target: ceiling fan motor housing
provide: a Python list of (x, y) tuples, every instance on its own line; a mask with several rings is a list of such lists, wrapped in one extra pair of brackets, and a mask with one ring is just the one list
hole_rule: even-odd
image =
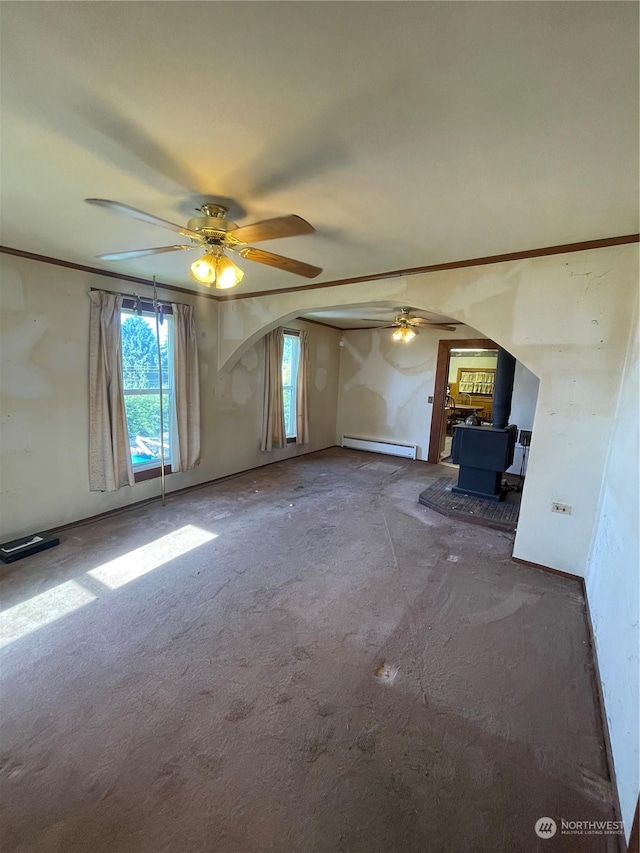
[(238, 226), (236, 223), (226, 218), (227, 208), (221, 205), (213, 204), (204, 204), (201, 209), (203, 216), (191, 218), (187, 224), (187, 228), (202, 235), (203, 239), (214, 244), (223, 241), (227, 232), (235, 230)]

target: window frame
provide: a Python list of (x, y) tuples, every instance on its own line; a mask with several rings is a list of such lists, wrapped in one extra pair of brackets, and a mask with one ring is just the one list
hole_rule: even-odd
[[(120, 312), (121, 324), (126, 317), (135, 316), (155, 318), (154, 303), (141, 299), (124, 298)], [(169, 389), (163, 384), (162, 398), (168, 397), (169, 418), (168, 422), (169, 444), (171, 456), (169, 460), (165, 460), (164, 471), (165, 475), (171, 474), (174, 449), (174, 419), (172, 414), (174, 403), (173, 397), (174, 393), (173, 382), (170, 382)], [(146, 463), (132, 463), (135, 483), (162, 477), (162, 467), (159, 460), (153, 460)], [(160, 309), (164, 318), (170, 322), (168, 328), (168, 356), (167, 373), (170, 378), (173, 373), (173, 338), (174, 332), (172, 307), (168, 304), (161, 304)], [(139, 396), (156, 393), (160, 398), (160, 388), (148, 389), (126, 389), (124, 379), (124, 362), (122, 366), (123, 378), (123, 395), (125, 399), (125, 417), (126, 415), (126, 396)], [(155, 337), (155, 323), (152, 329)]]
[(290, 384), (285, 385), (283, 376), (282, 388), (283, 398), (283, 406), (284, 408), (285, 389), (289, 389), (291, 393), (290, 412), (290, 420), (292, 420), (293, 434), (287, 434), (287, 424), (285, 419), (285, 438), (287, 444), (297, 443), (297, 392), (298, 370), (300, 355), (300, 334), (299, 330), (284, 329), (283, 332), (283, 354), (282, 369), (284, 370), (285, 359), (284, 358), (284, 340), (289, 336), (292, 340), (291, 379)]

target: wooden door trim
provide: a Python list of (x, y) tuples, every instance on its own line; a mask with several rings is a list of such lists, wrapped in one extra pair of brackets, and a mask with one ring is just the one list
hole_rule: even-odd
[(434, 464), (439, 463), (439, 453), (440, 433), (444, 415), (445, 395), (447, 380), (447, 371), (449, 359), (449, 354), (452, 349), (465, 348), (479, 348), (498, 349), (498, 345), (490, 339), (468, 339), (464, 340), (439, 340), (433, 397), (431, 428), (427, 461)]

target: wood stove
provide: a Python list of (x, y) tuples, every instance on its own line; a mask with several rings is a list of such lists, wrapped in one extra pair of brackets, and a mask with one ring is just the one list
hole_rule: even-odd
[(498, 501), (503, 498), (502, 483), (502, 475), (513, 463), (515, 445), (517, 434), (517, 426), (513, 425), (501, 429), (488, 425), (475, 426), (467, 425), (459, 425), (454, 428), (452, 447), (452, 461), (460, 466), (457, 485), (451, 488), (453, 492)]

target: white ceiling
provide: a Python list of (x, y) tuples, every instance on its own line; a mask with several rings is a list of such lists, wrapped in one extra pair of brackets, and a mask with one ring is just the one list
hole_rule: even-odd
[[(110, 264), (93, 260), (95, 254), (175, 243), (172, 233), (83, 204), (86, 196), (111, 198), (184, 224), (202, 198), (232, 198), (232, 215), (240, 224), (294, 212), (314, 224), (318, 234), (269, 242), (260, 246), (325, 268), (320, 281), (631, 233), (638, 227), (638, 6), (628, 2), (297, 2), (2, 2), (2, 90), (1, 163), (2, 243), (15, 248), (197, 288), (186, 275), (190, 255), (179, 253)], [(303, 285), (306, 280), (243, 260), (243, 292)]]
[(459, 330), (464, 330), (466, 336), (469, 327), (449, 317), (424, 310), (416, 309), (393, 302), (378, 302), (367, 305), (352, 306), (320, 310), (306, 313), (303, 318), (329, 325), (339, 329), (365, 329), (382, 327), (393, 322), (403, 308), (409, 308), (412, 317), (420, 318), (429, 323), (455, 323)]

